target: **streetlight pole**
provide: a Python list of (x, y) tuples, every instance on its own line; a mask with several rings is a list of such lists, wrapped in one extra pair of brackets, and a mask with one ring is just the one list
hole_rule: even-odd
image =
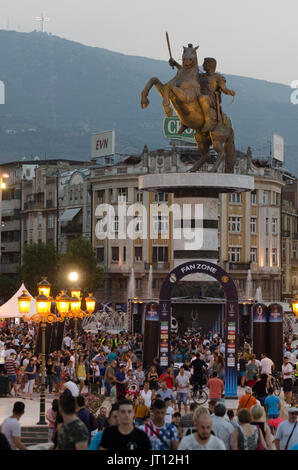
[[(51, 313), (51, 307), (52, 299), (49, 295), (50, 291), (50, 285), (45, 279), (38, 284), (39, 295), (36, 298), (37, 312), (30, 316), (28, 315), (30, 307), (31, 297), (26, 291), (18, 298), (19, 310), (26, 322), (31, 321), (41, 324), (42, 342), (42, 369), (40, 403), (40, 415), (38, 425), (46, 425), (45, 414), (45, 370), (46, 366), (45, 362), (46, 348), (45, 332), (47, 323), (51, 324), (56, 321), (63, 322), (67, 316), (70, 318), (74, 317), (75, 321), (75, 335), (76, 352), (77, 350), (77, 319), (86, 317), (91, 315), (95, 308), (95, 299), (90, 295), (85, 299), (86, 301), (87, 313), (81, 310), (81, 300), (73, 296), (70, 299), (63, 290), (60, 295), (56, 298), (56, 304), (59, 315), (59, 317)], [(69, 311), (69, 306), (72, 309)]]
[(41, 323), (42, 341), (42, 371), (41, 382), (40, 403), (40, 418), (38, 423), (36, 424), (41, 425), (46, 425), (45, 412), (45, 340), (46, 322), (42, 321)]

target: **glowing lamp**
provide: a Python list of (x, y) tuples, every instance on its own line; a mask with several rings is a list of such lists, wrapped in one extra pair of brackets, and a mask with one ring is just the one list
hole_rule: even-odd
[(88, 297), (85, 298), (86, 305), (86, 309), (90, 315), (91, 314), (94, 312), (95, 308), (96, 300), (92, 295), (93, 294), (89, 293)]
[(51, 303), (52, 299), (42, 294), (41, 294), (36, 297), (36, 299), (37, 311), (40, 316), (40, 317), (44, 319), (50, 312), (51, 307)]
[(292, 306), (293, 312), (295, 313), (297, 320), (298, 318), (298, 296), (295, 297), (297, 298), (293, 301)]
[(56, 303), (57, 309), (60, 315), (60, 316), (64, 318), (67, 314), (69, 310), (70, 304), (70, 299), (66, 293), (64, 292), (66, 291), (61, 291), (61, 292), (56, 298)]
[(43, 295), (47, 297), (49, 297), (50, 293), (51, 285), (47, 280), (47, 278), (43, 278), (42, 281), (39, 282), (37, 286), (38, 288), (39, 295)]
[(20, 296), (18, 298), (19, 312), (23, 315), (27, 314), (29, 313), (31, 298), (26, 290), (23, 290), (23, 294)]
[(78, 298), (74, 296), (73, 295), (70, 299), (70, 309), (73, 314), (78, 314), (81, 310), (81, 299)]
[(71, 289), (71, 297), (77, 297), (79, 300), (81, 297), (81, 289), (78, 287), (76, 288)]

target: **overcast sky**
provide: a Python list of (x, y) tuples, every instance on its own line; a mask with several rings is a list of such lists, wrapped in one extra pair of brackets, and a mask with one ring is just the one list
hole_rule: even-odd
[(59, 36), (93, 46), (101, 47), (126, 54), (168, 60), (168, 52), (165, 37), (165, 31), (169, 32), (173, 58), (180, 59), (182, 52), (182, 46), (191, 43), (200, 45), (198, 55), (200, 64), (205, 56), (215, 57), (218, 61), (218, 69), (226, 73), (263, 79), (290, 85), (292, 81), (298, 80), (297, 48), (298, 44), (298, 0), (224, 0), (186, 0), (107, 0), (0, 0), (0, 28), (29, 32), (40, 27), (35, 19), (42, 12), (51, 19), (46, 25), (46, 31)]

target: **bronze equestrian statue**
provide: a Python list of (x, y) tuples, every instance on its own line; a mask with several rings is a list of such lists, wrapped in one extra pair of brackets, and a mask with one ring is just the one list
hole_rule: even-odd
[(182, 66), (170, 57), (169, 64), (178, 69), (174, 78), (165, 84), (161, 83), (159, 79), (155, 77), (151, 78), (143, 90), (141, 97), (141, 108), (146, 108), (150, 102), (147, 97), (152, 86), (156, 87), (163, 99), (163, 105), (167, 116), (172, 117), (172, 105), (181, 122), (179, 133), (183, 133), (185, 129), (190, 128), (195, 131), (195, 139), (201, 154), (200, 160), (189, 170), (194, 172), (201, 168), (209, 156), (209, 148), (211, 144), (219, 156), (210, 171), (216, 172), (224, 160), (224, 173), (233, 173), (235, 161), (234, 131), (228, 124), (226, 115), (221, 110), (221, 92), (234, 97), (235, 91), (227, 89), (225, 78), (216, 72), (216, 60), (212, 58), (205, 58), (203, 66), (205, 73), (200, 73), (198, 63), (196, 50), (200, 46), (194, 47), (190, 43), (187, 47), (183, 47)]

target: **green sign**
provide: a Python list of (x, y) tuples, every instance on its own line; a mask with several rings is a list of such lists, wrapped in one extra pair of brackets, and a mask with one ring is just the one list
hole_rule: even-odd
[(168, 118), (169, 117), (164, 118), (163, 127), (163, 132), (165, 137), (169, 139), (177, 139), (185, 141), (192, 143), (196, 143), (195, 139), (194, 138), (194, 130), (189, 128), (185, 130), (182, 134), (178, 134), (178, 133), (180, 126), (180, 121), (178, 117), (176, 116), (172, 116), (174, 117)]
[[(194, 130), (189, 128), (185, 130), (182, 134), (178, 134), (178, 133), (180, 126), (180, 121), (178, 117), (176, 116), (172, 116), (171, 118), (165, 117), (163, 123), (163, 132), (165, 137), (169, 139), (176, 139), (192, 143), (196, 143), (194, 136)], [(233, 127), (231, 118), (228, 115), (227, 117), (229, 127)]]

